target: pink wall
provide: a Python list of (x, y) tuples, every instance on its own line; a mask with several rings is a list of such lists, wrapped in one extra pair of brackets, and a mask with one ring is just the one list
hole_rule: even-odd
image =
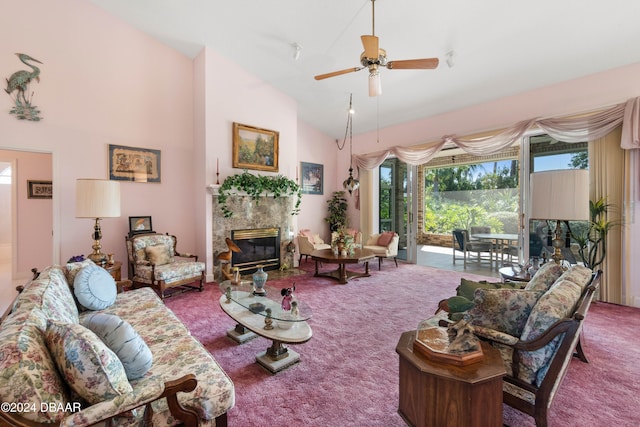
[(193, 85), (205, 94), (194, 94), (197, 108), (203, 108), (204, 114), (200, 110), (196, 114), (196, 151), (203, 156), (196, 160), (195, 168), (198, 179), (204, 179), (195, 186), (196, 205), (200, 212), (206, 212), (203, 222), (198, 224), (199, 238), (198, 247), (199, 254), (206, 254), (207, 270), (210, 274), (213, 270), (212, 266), (214, 249), (210, 241), (212, 223), (211, 216), (211, 195), (205, 187), (216, 182), (217, 163), (219, 158), (219, 180), (221, 184), (226, 177), (244, 171), (232, 168), (232, 124), (235, 122), (279, 132), (279, 173), (249, 171), (250, 173), (264, 175), (282, 175), (295, 180), (295, 171), (298, 159), (297, 122), (297, 109), (295, 101), (216, 52), (205, 48), (194, 62), (197, 79)]
[[(300, 162), (305, 162), (323, 164), (324, 174), (323, 195), (303, 195), (302, 210), (298, 221), (299, 229), (307, 228), (319, 233), (327, 243), (330, 238), (329, 225), (323, 220), (327, 215), (327, 202), (331, 197), (333, 192), (342, 190), (341, 180), (338, 182), (344, 171), (338, 171), (335, 159), (337, 150), (335, 140), (320, 132), (306, 123), (298, 121), (298, 156)], [(348, 156), (348, 151), (342, 151), (337, 155)]]
[[(117, 19), (85, 0), (62, 0), (57, 2), (35, 1), (6, 4), (0, 18), (0, 75), (7, 77), (18, 70), (27, 68), (15, 57), (14, 52), (26, 53), (42, 62), (40, 82), (31, 85), (43, 120), (39, 122), (20, 121), (6, 113), (12, 106), (11, 98), (3, 94), (0, 98), (0, 128), (2, 132), (0, 147), (51, 152), (53, 156), (54, 199), (53, 203), (54, 239), (54, 262), (66, 261), (71, 255), (88, 254), (91, 250), (92, 221), (75, 218), (75, 179), (80, 178), (108, 178), (107, 161), (108, 143), (159, 149), (162, 153), (162, 182), (158, 184), (122, 183), (122, 217), (103, 221), (103, 251), (116, 253), (116, 259), (125, 260), (124, 236), (128, 231), (127, 216), (152, 215), (155, 230), (178, 234), (183, 251), (195, 247), (193, 151), (193, 106), (192, 61)], [(33, 265), (28, 259), (22, 265)]]

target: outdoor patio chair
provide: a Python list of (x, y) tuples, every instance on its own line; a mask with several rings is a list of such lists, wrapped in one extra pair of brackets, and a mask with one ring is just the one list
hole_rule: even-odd
[[(456, 255), (456, 251), (463, 252), (464, 268), (466, 268), (467, 261), (470, 257), (471, 253), (476, 253), (476, 260), (479, 264), (482, 260), (489, 261), (490, 266), (493, 264), (493, 248), (494, 246), (492, 242), (483, 242), (475, 241), (471, 242), (469, 239), (469, 232), (465, 229), (454, 229), (452, 233), (453, 263), (455, 264), (457, 259)], [(488, 253), (488, 258), (482, 255)]]

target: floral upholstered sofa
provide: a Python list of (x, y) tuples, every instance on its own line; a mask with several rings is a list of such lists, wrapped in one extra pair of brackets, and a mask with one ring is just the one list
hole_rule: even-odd
[(478, 283), (474, 293), (473, 307), (464, 314), (464, 318), (472, 324), (475, 335), (489, 342), (500, 351), (507, 372), (503, 384), (503, 402), (534, 417), (537, 427), (546, 426), (548, 411), (574, 355), (587, 362), (580, 340), (583, 323), (595, 292), (599, 286), (601, 272), (594, 273), (584, 266), (574, 265), (565, 271), (554, 263), (546, 263), (535, 275), (523, 290), (499, 284)]
[[(161, 426), (181, 424), (189, 426), (204, 425), (227, 426), (226, 412), (235, 404), (234, 384), (209, 352), (192, 336), (186, 327), (149, 287), (111, 295), (113, 284), (101, 274), (107, 271), (87, 261), (62, 266), (54, 265), (46, 269), (26, 285), (15, 301), (11, 313), (0, 323), (0, 398), (4, 408), (0, 413), (0, 425), (44, 425), (82, 426), (95, 424), (122, 426), (147, 425)], [(117, 326), (105, 334), (92, 328), (92, 322), (101, 317), (117, 321)], [(95, 277), (99, 277), (101, 288), (93, 288), (92, 303), (80, 290), (79, 279), (85, 279), (90, 289), (96, 282)], [(115, 344), (119, 336), (113, 331), (124, 331), (130, 334), (123, 343)], [(94, 303), (107, 306), (97, 311)], [(125, 347), (134, 342), (133, 352)], [(136, 364), (139, 370), (129, 368)]]

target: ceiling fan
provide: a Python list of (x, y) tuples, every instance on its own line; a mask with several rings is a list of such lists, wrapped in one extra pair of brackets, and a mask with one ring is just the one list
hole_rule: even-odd
[(379, 40), (375, 33), (375, 0), (371, 0), (372, 6), (372, 35), (362, 35), (361, 40), (365, 51), (360, 56), (361, 67), (354, 67), (315, 76), (316, 81), (345, 74), (358, 71), (364, 68), (369, 68), (369, 96), (376, 96), (382, 93), (379, 68), (385, 66), (389, 69), (436, 69), (439, 63), (439, 58), (429, 58), (405, 60), (388, 61), (386, 51), (379, 47)]

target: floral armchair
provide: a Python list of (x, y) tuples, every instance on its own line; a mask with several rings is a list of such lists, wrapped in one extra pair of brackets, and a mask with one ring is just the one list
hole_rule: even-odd
[(197, 261), (199, 256), (186, 253), (180, 253), (176, 250), (177, 240), (176, 236), (165, 234), (143, 234), (125, 238), (128, 253), (129, 269), (129, 278), (132, 282), (134, 288), (148, 286), (154, 289), (161, 298), (165, 298), (165, 291), (170, 288), (181, 287), (188, 289), (203, 290), (205, 263)]

